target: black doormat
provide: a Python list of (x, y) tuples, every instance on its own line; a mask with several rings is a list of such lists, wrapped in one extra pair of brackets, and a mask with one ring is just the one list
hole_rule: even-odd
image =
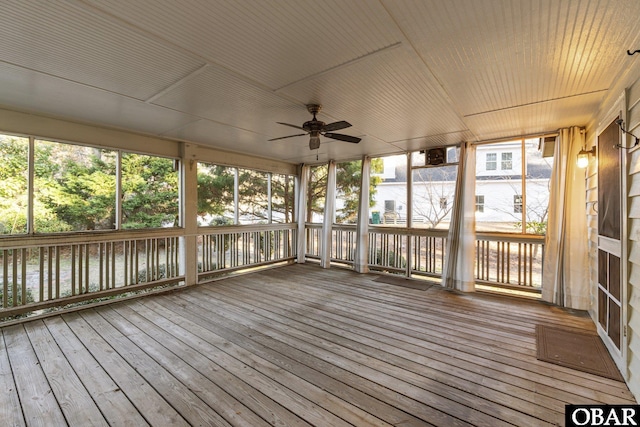
[(425, 290), (431, 288), (432, 284), (417, 280), (408, 279), (403, 277), (397, 277), (386, 275), (381, 275), (372, 281), (410, 288), (421, 290)]
[(551, 363), (619, 381), (624, 381), (618, 369), (598, 335), (594, 333), (577, 330), (558, 328), (542, 325), (536, 325), (537, 359), (543, 361)]

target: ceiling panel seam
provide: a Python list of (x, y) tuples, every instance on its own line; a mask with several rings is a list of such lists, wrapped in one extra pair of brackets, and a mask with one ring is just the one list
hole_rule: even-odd
[(555, 98), (543, 100), (511, 106), (506, 107), (497, 109), (474, 113), (463, 116), (464, 118), (468, 118), (477, 116), (487, 114), (503, 111), (512, 110), (520, 108), (525, 107), (564, 100), (584, 96), (591, 95), (599, 93), (606, 93), (610, 88), (606, 88), (587, 92)]
[(458, 116), (461, 122), (464, 123), (468, 130), (477, 138), (474, 132), (470, 130), (466, 123), (464, 121), (464, 117), (459, 106), (452, 98), (444, 86), (440, 78), (438, 78), (426, 61), (419, 52), (415, 46), (414, 42), (409, 38), (404, 29), (398, 22), (396, 18), (386, 5), (384, 0), (379, 0), (382, 6), (396, 27), (401, 33), (409, 45), (416, 56), (420, 61), (434, 80), (436, 81), (445, 98), (450, 104), (452, 108)]
[(336, 71), (340, 69), (345, 68), (377, 55), (384, 53), (399, 47), (403, 44), (400, 41), (381, 48), (374, 51), (329, 68), (286, 84), (274, 90), (274, 92), (279, 92), (291, 86), (320, 77), (331, 72)]
[[(174, 43), (153, 32), (140, 28), (133, 23), (127, 20), (114, 15), (102, 9), (87, 3), (82, 0), (66, 0), (73, 3), (86, 11), (101, 19), (106, 19), (115, 24), (136, 32), (145, 37), (189, 55), (194, 58), (201, 61), (207, 65), (216, 67), (253, 86), (271, 93), (275, 93), (274, 89), (245, 75), (216, 62), (211, 59), (182, 46)], [(276, 94), (291, 102), (292, 100), (281, 94)]]

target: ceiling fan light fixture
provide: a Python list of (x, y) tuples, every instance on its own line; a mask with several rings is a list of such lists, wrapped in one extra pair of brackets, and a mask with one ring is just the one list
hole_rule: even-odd
[(350, 123), (344, 120), (331, 123), (326, 123), (317, 119), (316, 114), (321, 110), (321, 105), (317, 104), (311, 104), (307, 105), (308, 111), (313, 115), (313, 119), (304, 123), (301, 127), (296, 125), (282, 122), (276, 122), (279, 124), (291, 127), (305, 131), (307, 134), (298, 134), (268, 139), (272, 141), (307, 135), (310, 135), (309, 146), (311, 150), (319, 149), (320, 145), (320, 136), (336, 140), (354, 143), (359, 143), (361, 138), (343, 134), (335, 133), (333, 131), (351, 127)]
[(309, 142), (309, 146), (310, 150), (319, 149), (320, 145), (320, 138), (318, 133), (314, 132), (313, 132), (310, 137)]

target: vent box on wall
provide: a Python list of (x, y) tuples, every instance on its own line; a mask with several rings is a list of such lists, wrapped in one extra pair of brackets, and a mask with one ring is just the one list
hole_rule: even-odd
[(434, 148), (426, 150), (425, 157), (425, 164), (429, 166), (439, 165), (445, 163), (446, 158), (445, 157), (446, 153), (445, 148), (442, 147), (438, 148)]

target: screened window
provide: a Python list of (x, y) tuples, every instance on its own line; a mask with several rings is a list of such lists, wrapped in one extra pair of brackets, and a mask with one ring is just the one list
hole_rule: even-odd
[(492, 170), (497, 170), (497, 154), (495, 153), (486, 153), (486, 165), (485, 169), (489, 171)]
[(476, 195), (475, 198), (475, 211), (480, 213), (484, 212), (485, 195)]
[(406, 205), (407, 195), (407, 155), (391, 156), (371, 159), (370, 182), (370, 198), (369, 202), (370, 210), (370, 216), (369, 220), (371, 224), (378, 224), (388, 226), (405, 226), (406, 224), (408, 210)]
[(99, 230), (114, 229), (116, 217), (116, 159), (117, 155), (115, 151), (48, 141), (35, 140), (34, 148), (34, 231), (44, 233), (70, 231)]
[(506, 152), (501, 154), (501, 169), (504, 170), (512, 170), (513, 168), (513, 164), (512, 159), (513, 153), (509, 152)]
[(269, 219), (269, 198), (268, 187), (269, 177), (267, 173), (244, 169), (238, 169), (238, 192), (239, 196), (238, 207), (238, 218), (240, 224), (245, 224), (268, 223)]
[[(0, 135), (0, 190), (0, 234), (19, 234), (27, 232), (28, 186), (28, 160), (29, 142), (28, 138), (5, 135)], [(51, 216), (54, 214), (46, 215), (42, 212), (38, 212), (41, 217)]]
[(522, 195), (514, 195), (513, 198), (513, 209), (514, 213), (522, 213), (523, 209), (523, 202)]
[(197, 175), (198, 187), (198, 221), (200, 225), (211, 226), (231, 225), (235, 223), (235, 192), (236, 172), (235, 168), (217, 165), (202, 163), (198, 163)]
[(354, 224), (357, 222), (359, 198), (361, 183), (361, 172), (362, 164), (361, 160), (347, 162), (341, 162), (336, 165), (336, 203), (335, 207), (336, 211), (335, 218), (335, 222), (341, 224)]
[(220, 226), (237, 224), (246, 224), (288, 223), (294, 221), (295, 177), (281, 174), (274, 174), (253, 170), (202, 163), (198, 163), (198, 224), (204, 226)]
[(295, 222), (293, 217), (294, 213), (295, 189), (295, 177), (287, 175), (277, 174), (273, 174), (271, 180), (271, 198), (272, 220), (273, 223), (288, 223)]
[(322, 223), (324, 216), (324, 209), (326, 197), (326, 191), (328, 172), (328, 165), (321, 165), (319, 166), (314, 166), (310, 168), (310, 174), (307, 191), (307, 201), (306, 222), (313, 223)]
[(122, 158), (122, 229), (133, 229), (169, 227), (179, 227), (179, 177), (175, 160), (161, 157), (128, 153), (123, 153)]
[[(520, 139), (492, 144), (482, 144), (477, 146), (476, 195), (491, 195), (482, 202), (482, 211), (479, 211), (478, 199), (476, 199), (476, 212), (483, 212), (476, 219), (476, 231), (543, 234), (546, 230), (549, 196), (549, 183), (553, 161), (553, 157), (542, 157), (538, 138)], [(499, 153), (500, 170), (488, 173), (480, 163), (487, 155)]]
[(448, 200), (453, 200), (455, 193), (455, 187), (457, 172), (457, 165), (451, 165), (417, 169), (413, 169), (413, 177), (412, 196), (413, 200), (412, 213), (412, 225), (415, 227), (421, 227), (441, 229), (448, 229), (450, 220), (452, 207)]

